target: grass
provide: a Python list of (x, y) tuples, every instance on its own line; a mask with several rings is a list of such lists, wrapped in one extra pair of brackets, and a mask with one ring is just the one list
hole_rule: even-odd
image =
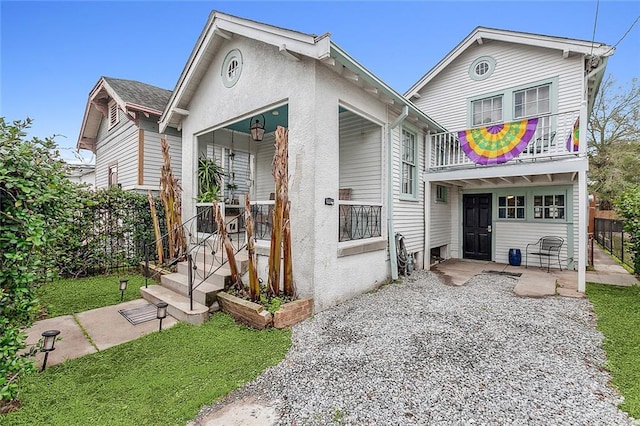
[(593, 306), (597, 317), (597, 327), (605, 337), (603, 345), (607, 355), (607, 361), (606, 368), (611, 372), (614, 384), (624, 397), (624, 401), (619, 407), (636, 419), (640, 418), (640, 286), (624, 287), (587, 283), (586, 294)]
[(57, 279), (51, 282), (44, 284), (37, 289), (36, 294), (39, 301), (47, 308), (48, 318), (77, 313), (96, 308), (117, 304), (121, 302), (121, 293), (119, 289), (119, 282), (121, 278), (129, 280), (127, 288), (124, 294), (124, 302), (140, 298), (140, 287), (144, 286), (145, 280), (144, 276), (133, 272), (126, 273), (75, 279)]
[(159, 333), (153, 333), (136, 340), (48, 368), (44, 373), (33, 374), (21, 380), (19, 398), (23, 405), (18, 411), (0, 416), (0, 424), (5, 426), (42, 424), (53, 425), (182, 425), (194, 418), (204, 404), (209, 404), (256, 377), (266, 368), (276, 364), (283, 359), (290, 345), (290, 331), (273, 329), (256, 331), (237, 324), (227, 314), (217, 313), (207, 323), (197, 326), (180, 323)]

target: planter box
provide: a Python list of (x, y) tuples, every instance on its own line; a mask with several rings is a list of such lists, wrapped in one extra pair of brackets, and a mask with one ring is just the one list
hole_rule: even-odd
[(313, 312), (313, 299), (300, 299), (282, 305), (279, 310), (274, 313), (273, 324), (275, 328), (285, 328), (296, 324), (308, 318), (310, 318)]
[(242, 299), (224, 292), (219, 292), (217, 295), (221, 310), (231, 315), (238, 321), (257, 329), (262, 329), (272, 326), (279, 328), (285, 328), (296, 324), (310, 317), (313, 312), (313, 299), (303, 299), (283, 304), (277, 312), (272, 316), (262, 305)]
[(257, 329), (263, 329), (272, 325), (272, 316), (262, 305), (239, 298), (224, 292), (218, 292), (217, 297), (221, 310), (231, 315), (238, 321)]

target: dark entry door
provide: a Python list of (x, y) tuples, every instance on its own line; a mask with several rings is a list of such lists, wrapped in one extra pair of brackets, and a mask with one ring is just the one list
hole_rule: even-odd
[(491, 247), (492, 203), (491, 194), (463, 194), (463, 248), (464, 258), (482, 260), (491, 260)]

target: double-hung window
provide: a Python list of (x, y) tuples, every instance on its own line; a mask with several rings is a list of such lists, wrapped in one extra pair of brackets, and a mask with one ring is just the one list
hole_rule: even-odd
[(503, 95), (495, 96), (472, 101), (472, 122), (473, 126), (477, 126), (486, 124), (502, 122), (503, 120)]
[(416, 197), (416, 188), (417, 154), (416, 135), (402, 128), (402, 141), (401, 188), (401, 193), (407, 196)]

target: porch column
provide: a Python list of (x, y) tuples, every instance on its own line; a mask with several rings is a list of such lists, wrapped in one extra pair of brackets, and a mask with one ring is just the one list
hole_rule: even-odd
[(425, 270), (430, 270), (431, 262), (430, 255), (431, 251), (430, 234), (431, 210), (431, 188), (432, 186), (431, 181), (425, 181), (424, 184), (425, 185), (424, 192), (424, 204), (425, 202), (424, 211), (424, 229), (425, 235), (424, 237), (425, 245), (423, 257), (423, 264)]
[(587, 200), (588, 196), (587, 191), (587, 185), (586, 170), (581, 170), (578, 174), (579, 183), (578, 187), (579, 195), (579, 199), (578, 232), (579, 236), (578, 241), (578, 292), (585, 292), (586, 284), (587, 243), (587, 223), (588, 219)]

